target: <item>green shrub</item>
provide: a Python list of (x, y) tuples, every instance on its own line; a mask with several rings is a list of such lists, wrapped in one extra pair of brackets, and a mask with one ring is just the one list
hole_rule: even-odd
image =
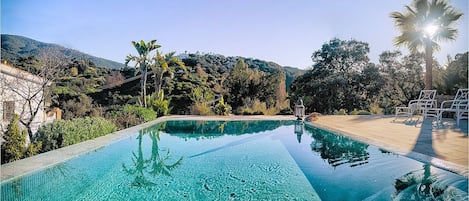
[(86, 95), (86, 94), (82, 94), (75, 98), (62, 103), (61, 106), (64, 112), (62, 116), (64, 118), (63, 119), (67, 120), (75, 118), (81, 118), (95, 115), (97, 112), (93, 111), (94, 107), (93, 106), (93, 99)]
[(273, 115), (277, 113), (278, 113), (278, 109), (274, 107), (268, 108), (265, 102), (261, 102), (261, 101), (257, 99), (251, 100), (249, 98), (244, 100), (246, 106), (240, 107), (236, 110), (237, 114), (250, 115)]
[(165, 116), (169, 114), (169, 103), (171, 103), (167, 100), (161, 100), (163, 101), (158, 100), (154, 100), (153, 102), (152, 100), (152, 107), (155, 112), (157, 117)]
[(170, 102), (168, 100), (164, 100), (164, 94), (163, 90), (160, 90), (159, 95), (160, 96), (156, 97), (152, 94), (150, 103), (154, 111), (156, 112), (156, 116), (158, 117), (168, 115), (170, 110), (169, 106)]
[(371, 115), (371, 113), (367, 111), (363, 110), (359, 110), (355, 109), (351, 112), (350, 111), (350, 115)]
[(115, 111), (111, 113), (110, 118), (115, 125), (117, 126), (119, 130), (131, 127), (142, 123), (144, 122), (140, 119), (134, 114), (126, 114), (124, 115), (122, 111)]
[(256, 111), (250, 108), (242, 108), (241, 112), (239, 112), (243, 115), (263, 115), (265, 114), (261, 111), (257, 110)]
[(32, 142), (27, 149), (25, 155), (25, 157), (30, 157), (37, 154), (38, 152), (39, 154), (42, 148), (42, 142)]
[(214, 110), (215, 114), (220, 115), (227, 116), (229, 115), (231, 111), (231, 107), (227, 104), (225, 104), (223, 97), (220, 97), (219, 103), (216, 106), (215, 104)]
[(5, 142), (1, 145), (1, 162), (2, 164), (18, 160), (24, 157), (26, 144), (26, 137), (27, 133), (21, 131), (19, 124), (19, 116), (16, 114), (14, 114), (12, 119), (9, 125), (8, 125), (6, 133), (4, 135)]
[(347, 110), (345, 109), (341, 109), (338, 111), (334, 111), (334, 115), (347, 115)]
[(195, 103), (195, 104), (191, 106), (191, 114), (196, 115), (201, 115), (205, 116), (214, 115), (214, 113), (208, 105), (204, 102), (199, 102), (201, 103)]
[(383, 114), (383, 108), (380, 108), (378, 104), (371, 104), (370, 107), (370, 113), (373, 114), (379, 115)]
[(103, 118), (99, 117), (87, 117), (85, 118), (77, 118), (69, 120), (58, 120), (44, 126), (40, 128), (34, 138), (34, 142), (42, 143), (41, 152), (45, 152), (81, 142), (88, 140), (111, 133), (116, 131), (116, 126), (111, 122)]
[(142, 106), (134, 105), (125, 105), (122, 111), (125, 113), (123, 114), (135, 114), (141, 121), (142, 119), (142, 123), (145, 122), (151, 121), (155, 119), (157, 115), (156, 114), (151, 108), (146, 108)]
[(124, 107), (114, 108), (114, 110), (110, 112), (106, 115), (106, 118), (111, 119), (119, 129), (129, 128), (129, 127), (141, 124), (155, 119), (156, 117), (156, 112), (151, 109), (136, 105), (125, 105)]

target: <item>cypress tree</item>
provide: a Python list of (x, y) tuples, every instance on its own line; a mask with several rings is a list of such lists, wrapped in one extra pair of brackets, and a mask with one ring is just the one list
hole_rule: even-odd
[(1, 149), (1, 157), (2, 155), (1, 162), (2, 164), (14, 161), (23, 158), (25, 151), (26, 140), (26, 136), (25, 132), (21, 132), (21, 130), (19, 124), (19, 117), (16, 113), (12, 119), (4, 136), (5, 141), (2, 146)]

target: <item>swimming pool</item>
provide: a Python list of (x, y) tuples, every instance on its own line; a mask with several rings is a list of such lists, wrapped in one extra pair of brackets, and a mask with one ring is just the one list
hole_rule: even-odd
[(444, 200), (467, 200), (468, 179), (464, 177), (357, 141), (316, 128), (302, 125), (295, 121), (166, 121), (141, 130), (129, 137), (50, 168), (2, 183), (1, 196), (2, 200), (393, 200), (406, 200), (410, 198), (440, 198)]

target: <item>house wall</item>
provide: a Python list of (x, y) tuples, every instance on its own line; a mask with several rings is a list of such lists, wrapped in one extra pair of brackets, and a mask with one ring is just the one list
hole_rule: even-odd
[(44, 113), (44, 107), (42, 83), (45, 81), (42, 78), (32, 74), (10, 66), (4, 64), (0, 64), (0, 123), (0, 135), (4, 133), (11, 119), (5, 119), (5, 113), (4, 109), (6, 101), (14, 101), (14, 113), (20, 115), (20, 119), (24, 120), (30, 118), (31, 112), (27, 99), (31, 99), (32, 111), (39, 107), (38, 114), (35, 116), (31, 127), (34, 134), (45, 121), (46, 116)]

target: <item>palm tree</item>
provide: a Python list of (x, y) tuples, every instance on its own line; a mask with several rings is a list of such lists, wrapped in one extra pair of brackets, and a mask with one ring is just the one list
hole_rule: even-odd
[(163, 75), (167, 72), (171, 74), (172, 77), (177, 66), (179, 66), (182, 70), (186, 71), (186, 68), (184, 63), (182, 60), (175, 56), (175, 52), (170, 52), (164, 55), (158, 51), (156, 51), (156, 54), (154, 58), (154, 62), (151, 66), (151, 68), (154, 74), (155, 78), (155, 93), (158, 97), (160, 89), (161, 91)]
[(134, 63), (135, 61), (135, 68), (138, 69), (141, 74), (142, 77), (140, 82), (141, 84), (141, 94), (142, 98), (141, 99), (144, 107), (146, 107), (147, 106), (146, 101), (146, 84), (148, 72), (148, 68), (151, 66), (151, 62), (152, 58), (150, 54), (152, 51), (157, 49), (161, 47), (160, 45), (156, 44), (156, 40), (151, 40), (150, 42), (146, 43), (142, 40), (139, 42), (132, 41), (132, 45), (134, 46), (137, 51), (139, 55), (138, 56), (130, 55), (130, 54), (126, 57), (125, 64), (127, 66), (129, 62), (133, 61)]
[(447, 3), (445, 0), (414, 0), (413, 5), (411, 6), (405, 6), (407, 12), (402, 13), (398, 12), (392, 12), (390, 17), (394, 19), (396, 27), (400, 30), (401, 34), (394, 39), (394, 44), (397, 46), (406, 46), (412, 53), (424, 50), (425, 54), (426, 71), (425, 82), (425, 89), (432, 89), (432, 71), (433, 51), (438, 51), (440, 48), (438, 44), (441, 41), (446, 41), (455, 40), (458, 32), (456, 28), (454, 28), (455, 23), (462, 15), (462, 13), (458, 11)]

